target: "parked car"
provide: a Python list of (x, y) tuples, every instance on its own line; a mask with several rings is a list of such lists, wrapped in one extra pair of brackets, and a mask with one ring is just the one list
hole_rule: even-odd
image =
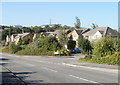
[(72, 50), (71, 53), (78, 53), (82, 52), (82, 50), (78, 48), (76, 48)]

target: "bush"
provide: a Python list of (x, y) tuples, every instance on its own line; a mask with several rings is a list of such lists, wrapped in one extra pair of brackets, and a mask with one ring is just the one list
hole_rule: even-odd
[(40, 38), (31, 43), (27, 46), (27, 49), (38, 49), (38, 48), (42, 49), (46, 51), (54, 51), (60, 49), (60, 44), (59, 44), (57, 39), (54, 37), (46, 37), (44, 38)]
[(92, 55), (89, 55), (85, 56), (85, 59), (91, 59), (92, 57)]
[(120, 52), (117, 52), (112, 55), (107, 56), (103, 57), (93, 58), (90, 59), (86, 58), (80, 58), (79, 61), (82, 62), (87, 62), (94, 63), (103, 64), (116, 65), (120, 65), (120, 61), (119, 63), (120, 59)]
[(91, 52), (92, 48), (89, 40), (86, 39), (82, 37), (78, 40), (78, 47), (84, 51), (82, 52)]
[(76, 44), (76, 42), (72, 40), (68, 40), (67, 47), (70, 51), (71, 50), (75, 48)]
[(107, 37), (105, 38), (103, 38), (96, 43), (94, 45), (93, 54), (97, 56), (95, 57), (101, 57), (109, 55), (111, 55), (115, 52), (117, 52), (120, 48), (120, 44), (119, 43), (120, 39), (113, 38)]
[(54, 55), (54, 52), (52, 51), (45, 51), (41, 49), (24, 49), (22, 50), (17, 52), (16, 54), (19, 55), (46, 55), (50, 56)]
[(65, 50), (57, 50), (57, 52), (60, 52), (60, 56), (69, 56), (70, 55), (69, 51)]
[(20, 50), (23, 49), (18, 45), (13, 44), (15, 43), (11, 43), (9, 46), (10, 51), (11, 53), (15, 53)]

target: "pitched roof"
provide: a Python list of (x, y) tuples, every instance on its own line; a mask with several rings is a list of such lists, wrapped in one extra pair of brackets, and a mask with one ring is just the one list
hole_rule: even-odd
[(84, 28), (82, 28), (80, 29), (75, 30), (78, 35), (80, 35), (84, 33), (90, 29)]
[(92, 36), (98, 31), (104, 36), (120, 36), (120, 32), (119, 34), (116, 30), (114, 30), (109, 27), (97, 27), (97, 28), (90, 30), (90, 31), (83, 34), (85, 36)]
[(22, 38), (30, 34), (31, 33), (25, 33), (21, 34), (13, 34), (14, 37), (17, 38), (21, 37)]

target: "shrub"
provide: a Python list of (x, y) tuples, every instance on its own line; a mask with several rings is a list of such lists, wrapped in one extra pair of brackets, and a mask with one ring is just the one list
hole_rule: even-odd
[(116, 65), (120, 65), (120, 61), (119, 63), (120, 59), (120, 52), (117, 52), (112, 55), (107, 56), (103, 57), (93, 58), (90, 59), (86, 58), (80, 58), (79, 61), (82, 62), (87, 62), (94, 63), (103, 64)]
[(46, 51), (54, 51), (58, 49), (60, 49), (60, 44), (59, 44), (57, 39), (54, 37), (47, 37), (43, 38), (40, 38), (31, 43), (27, 46), (27, 49), (38, 49), (38, 48), (42, 49)]
[(118, 47), (118, 42), (119, 44), (118, 39), (107, 37), (105, 38), (103, 38), (96, 43), (94, 45), (93, 54), (97, 56), (95, 57), (102, 57), (108, 55), (112, 55), (113, 53), (118, 51), (118, 49), (120, 49), (120, 46), (119, 48), (120, 45)]
[(41, 49), (24, 49), (22, 50), (17, 52), (16, 54), (21, 55), (48, 55), (49, 56), (54, 55), (53, 51), (45, 51)]
[(92, 57), (92, 55), (89, 55), (85, 56), (85, 59), (91, 59)]
[(86, 39), (82, 37), (78, 40), (78, 47), (84, 51), (82, 52), (91, 52), (92, 48), (89, 40)]
[(13, 44), (15, 43), (11, 43), (9, 46), (10, 51), (11, 53), (15, 53), (20, 50), (23, 49), (18, 45)]
[(68, 40), (67, 47), (70, 51), (71, 50), (75, 48), (76, 44), (76, 42), (72, 40)]
[(60, 52), (60, 56), (69, 56), (70, 54), (70, 52), (66, 50), (62, 49), (64, 50), (57, 50), (57, 52)]

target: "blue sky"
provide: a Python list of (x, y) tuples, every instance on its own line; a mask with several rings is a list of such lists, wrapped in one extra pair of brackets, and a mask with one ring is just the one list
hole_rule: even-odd
[(112, 29), (117, 29), (118, 27), (118, 3), (116, 2), (3, 2), (2, 5), (2, 22), (0, 22), (0, 24), (13, 25), (33, 26), (37, 25), (38, 26), (45, 24), (49, 24), (49, 20), (51, 17), (52, 24), (60, 24), (65, 25), (74, 26), (75, 18), (75, 16), (78, 16), (80, 19), (82, 28), (83, 27), (91, 27), (91, 23), (94, 23), (98, 25), (99, 26), (108, 26), (114, 28)]

